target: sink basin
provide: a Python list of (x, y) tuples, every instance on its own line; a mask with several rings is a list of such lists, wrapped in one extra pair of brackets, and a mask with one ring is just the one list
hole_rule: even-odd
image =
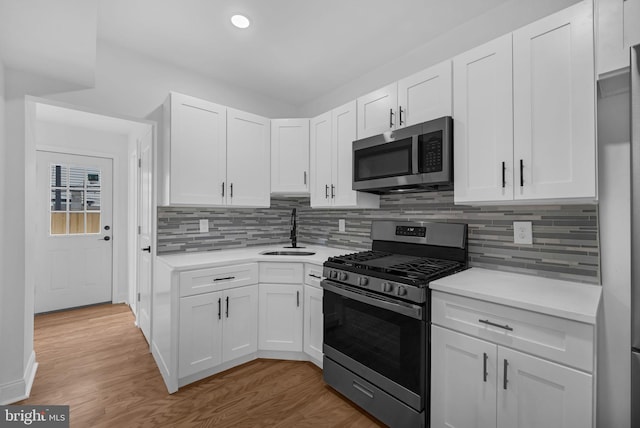
[(266, 255), (271, 255), (278, 256), (276, 255), (291, 256), (308, 256), (316, 254), (314, 253), (316, 252), (304, 251), (266, 251), (259, 254)]

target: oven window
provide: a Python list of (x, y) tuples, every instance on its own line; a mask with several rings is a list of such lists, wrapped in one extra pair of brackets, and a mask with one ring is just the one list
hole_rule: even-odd
[(412, 173), (412, 138), (408, 138), (363, 149), (359, 149), (354, 152), (354, 181), (360, 181), (397, 176), (408, 175)]
[(324, 343), (373, 370), (419, 395), (423, 394), (424, 373), (423, 366), (426, 362), (426, 341), (425, 322), (344, 297), (325, 289), (323, 301), (324, 325)]

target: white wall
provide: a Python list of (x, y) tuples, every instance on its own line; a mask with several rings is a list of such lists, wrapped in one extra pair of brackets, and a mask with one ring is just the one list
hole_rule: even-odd
[(61, 149), (59, 151), (82, 154), (102, 154), (113, 158), (114, 197), (113, 226), (113, 236), (114, 250), (114, 266), (117, 274), (113, 277), (114, 288), (114, 302), (118, 303), (128, 301), (128, 253), (129, 249), (127, 245), (129, 235), (128, 220), (128, 184), (129, 180), (128, 157), (129, 139), (128, 135), (123, 135), (57, 123), (38, 121), (36, 125), (36, 139), (37, 149), (43, 147)]
[(289, 117), (296, 113), (295, 107), (245, 89), (206, 77), (109, 44), (98, 40), (95, 88), (79, 90), (52, 95), (50, 98), (102, 110), (106, 113), (111, 113), (141, 118), (145, 117), (164, 102), (170, 91), (176, 91), (268, 117)]
[(599, 182), (599, 222), (601, 265), (601, 276), (603, 292), (598, 340), (598, 395), (597, 418), (599, 427), (616, 427), (625, 428), (630, 426), (630, 313), (631, 262), (630, 257), (630, 134), (629, 92), (598, 100)]
[[(300, 107), (298, 117), (313, 117), (386, 85), (401, 79), (430, 66), (451, 58), (458, 54), (508, 33), (540, 18), (567, 7), (580, 0), (511, 0), (446, 33), (414, 50), (391, 61), (381, 60), (383, 64), (370, 72)], [(390, 27), (380, 31), (388, 31), (393, 38), (393, 27), (403, 23), (390, 23)], [(428, 25), (428, 17), (425, 17), (425, 25)], [(356, 54), (352, 60), (357, 60)]]

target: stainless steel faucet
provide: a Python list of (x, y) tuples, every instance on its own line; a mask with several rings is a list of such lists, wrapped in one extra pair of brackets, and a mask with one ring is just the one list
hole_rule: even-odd
[(291, 247), (293, 248), (297, 248), (297, 227), (296, 212), (296, 208), (293, 208), (291, 215), (290, 226), (290, 231)]

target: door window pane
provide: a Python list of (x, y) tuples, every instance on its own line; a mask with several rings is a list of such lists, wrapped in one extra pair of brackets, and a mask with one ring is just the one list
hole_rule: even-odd
[(101, 232), (101, 170), (94, 168), (64, 165), (60, 164), (51, 164), (50, 169), (50, 231), (51, 235), (88, 234), (97, 234)]

